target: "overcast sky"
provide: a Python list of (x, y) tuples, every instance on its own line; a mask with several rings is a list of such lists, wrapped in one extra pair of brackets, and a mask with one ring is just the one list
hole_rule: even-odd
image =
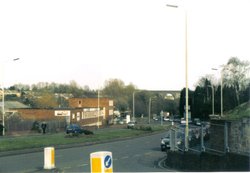
[[(236, 56), (242, 60), (250, 60), (250, 29), (249, 21), (250, 11), (250, 0), (187, 0), (183, 1), (163, 0), (39, 0), (0, 0), (0, 59), (2, 72), (1, 79), (6, 87), (17, 83), (30, 84), (41, 82), (69, 83), (73, 79), (81, 86), (87, 85), (92, 89), (103, 87), (104, 81), (114, 77), (120, 79), (127, 84), (132, 83), (140, 89), (157, 90), (179, 90), (185, 87), (185, 9), (188, 15), (188, 45), (189, 87), (193, 88), (200, 77), (206, 74), (214, 74), (211, 68), (226, 64), (230, 57)], [(170, 8), (165, 6), (169, 3), (178, 4), (180, 8)], [(12, 58), (21, 58), (13, 63)], [(219, 77), (218, 71), (215, 75)]]

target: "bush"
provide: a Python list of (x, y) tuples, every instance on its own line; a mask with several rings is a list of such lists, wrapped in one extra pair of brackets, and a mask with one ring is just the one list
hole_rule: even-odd
[(32, 126), (31, 130), (34, 131), (38, 131), (36, 132), (41, 133), (41, 129), (40, 124), (38, 121), (35, 121)]
[(0, 126), (0, 136), (3, 136), (3, 128), (5, 130), (3, 125), (1, 123)]
[(151, 126), (146, 126), (142, 125), (140, 126), (136, 126), (132, 129), (145, 131), (151, 131), (149, 132), (153, 131)]
[(88, 130), (84, 129), (86, 130), (83, 130), (83, 133), (86, 135), (93, 135), (94, 133), (92, 131)]

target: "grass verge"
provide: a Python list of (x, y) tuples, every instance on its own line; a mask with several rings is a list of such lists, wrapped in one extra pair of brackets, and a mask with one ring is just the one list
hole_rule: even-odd
[(64, 133), (48, 134), (42, 135), (43, 134), (27, 136), (15, 137), (5, 137), (1, 139), (1, 136), (0, 139), (0, 152), (5, 151), (10, 151), (23, 149), (38, 148), (50, 146), (68, 145), (73, 144), (80, 144), (89, 143), (93, 142), (93, 143), (110, 140), (119, 139), (130, 137), (140, 136), (142, 135), (149, 134), (153, 132), (162, 131), (168, 128), (168, 126), (159, 126), (161, 127), (154, 126), (150, 126), (152, 130), (148, 131), (149, 130), (138, 130), (124, 129), (126, 128), (121, 129), (103, 130), (101, 129), (94, 131), (94, 135), (84, 135), (84, 134), (77, 136), (71, 136), (67, 135)]

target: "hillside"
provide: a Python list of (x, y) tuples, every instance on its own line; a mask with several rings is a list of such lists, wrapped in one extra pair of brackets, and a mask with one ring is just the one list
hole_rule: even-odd
[(250, 117), (250, 101), (247, 102), (242, 104), (234, 108), (234, 109), (227, 112), (225, 112), (225, 118), (222, 119), (228, 119), (233, 120), (240, 119), (244, 117)]

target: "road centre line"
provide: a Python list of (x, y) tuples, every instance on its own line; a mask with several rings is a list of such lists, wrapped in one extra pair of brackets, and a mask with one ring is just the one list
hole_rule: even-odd
[(128, 159), (130, 157), (127, 156), (125, 156), (120, 159)]
[(88, 164), (79, 164), (81, 165), (77, 165), (77, 167), (82, 167), (90, 165)]
[(67, 169), (71, 169), (73, 167), (67, 166), (63, 168), (63, 170)]
[(153, 152), (148, 152), (143, 155), (151, 155), (152, 153)]

